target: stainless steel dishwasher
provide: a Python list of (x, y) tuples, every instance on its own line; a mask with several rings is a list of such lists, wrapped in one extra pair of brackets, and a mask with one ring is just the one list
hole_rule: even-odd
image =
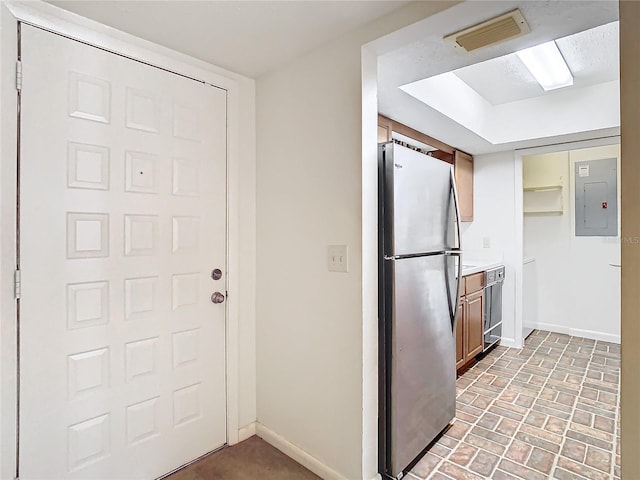
[(485, 287), (484, 291), (485, 295), (484, 308), (484, 346), (483, 351), (487, 351), (491, 347), (500, 341), (502, 334), (502, 289), (505, 273), (505, 267), (503, 266), (497, 268), (485, 271)]

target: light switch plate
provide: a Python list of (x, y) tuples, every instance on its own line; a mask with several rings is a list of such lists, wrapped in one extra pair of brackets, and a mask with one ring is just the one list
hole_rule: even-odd
[(348, 250), (347, 245), (328, 245), (328, 270), (334, 272), (348, 272)]
[(491, 244), (491, 242), (490, 237), (483, 237), (483, 248), (490, 248)]

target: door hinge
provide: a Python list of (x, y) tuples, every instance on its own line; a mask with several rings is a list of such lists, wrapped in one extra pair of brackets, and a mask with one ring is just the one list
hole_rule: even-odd
[(21, 92), (22, 88), (22, 64), (20, 60), (16, 61), (16, 88), (18, 92)]
[(20, 299), (21, 293), (21, 274), (20, 270), (16, 270), (14, 273), (14, 295), (15, 299)]

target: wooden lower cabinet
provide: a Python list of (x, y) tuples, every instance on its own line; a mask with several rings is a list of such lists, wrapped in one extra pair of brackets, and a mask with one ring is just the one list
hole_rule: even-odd
[(483, 318), (484, 296), (484, 292), (482, 291), (467, 296), (465, 308), (465, 325), (466, 355), (469, 358), (473, 358), (482, 352), (483, 348)]
[[(463, 281), (466, 285), (465, 290), (467, 293), (461, 296), (459, 301), (456, 331), (456, 369), (460, 371), (472, 365), (475, 361), (476, 356), (482, 352), (483, 348), (483, 327), (484, 297), (483, 282), (479, 283), (476, 278), (470, 278), (464, 277)], [(477, 274), (472, 277), (477, 277)]]

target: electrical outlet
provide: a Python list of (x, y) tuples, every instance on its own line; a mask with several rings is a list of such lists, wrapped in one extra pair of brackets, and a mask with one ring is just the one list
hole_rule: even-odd
[(491, 242), (490, 237), (483, 237), (483, 248), (490, 248), (491, 244)]
[(348, 272), (348, 250), (346, 245), (328, 245), (328, 270), (332, 272)]

